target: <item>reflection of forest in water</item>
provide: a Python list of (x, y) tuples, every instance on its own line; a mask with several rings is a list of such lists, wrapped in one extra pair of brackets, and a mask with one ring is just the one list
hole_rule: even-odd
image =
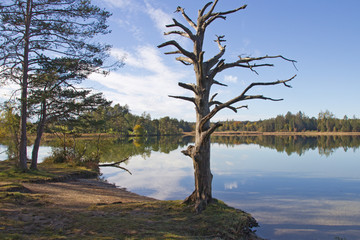
[[(91, 139), (74, 138), (70, 137), (66, 138), (66, 142), (62, 139), (55, 139), (41, 143), (43, 147), (52, 147), (53, 150), (60, 149), (66, 149), (67, 152), (71, 152), (83, 156), (100, 155), (100, 162), (116, 162), (132, 156), (136, 156), (140, 155), (144, 158), (150, 157), (152, 151), (168, 153), (180, 147), (183, 147), (187, 145), (191, 139), (191, 137), (174, 136), (168, 136), (164, 137), (146, 137), (118, 138), (100, 137), (102, 138), (95, 137)], [(7, 151), (8, 155), (13, 156), (15, 147), (13, 142), (5, 139), (0, 139), (0, 144), (7, 147)]]
[[(318, 149), (320, 155), (330, 155), (336, 148), (342, 148), (346, 151), (349, 149), (357, 149), (360, 145), (360, 136), (318, 136), (314, 137), (298, 136), (212, 136), (212, 143), (220, 144), (224, 144), (229, 147), (242, 144), (255, 144), (264, 147), (274, 149), (279, 152), (285, 152), (289, 155), (295, 153), (301, 156), (308, 150), (314, 150)], [(160, 137), (136, 138), (109, 139), (105, 138), (99, 141), (95, 140), (77, 140), (76, 147), (80, 149), (86, 148), (86, 152), (95, 152), (98, 148), (101, 153), (101, 162), (115, 162), (133, 156), (142, 156), (144, 159), (150, 157), (152, 151), (164, 153), (168, 153), (179, 148), (183, 149), (189, 144), (193, 143), (194, 138), (190, 136), (185, 137), (179, 136), (164, 136)]]
[(360, 144), (360, 136), (338, 136), (334, 135), (324, 136), (281, 136), (262, 135), (258, 136), (216, 136), (212, 137), (212, 142), (215, 143), (224, 144), (231, 147), (231, 146), (243, 144), (255, 144), (264, 147), (274, 149), (279, 152), (285, 152), (289, 155), (295, 153), (301, 156), (308, 150), (314, 150), (318, 149), (320, 155), (324, 155), (328, 156), (335, 150), (339, 148), (343, 148), (345, 152), (349, 149), (355, 149), (359, 148)]
[[(187, 145), (191, 139), (191, 137), (173, 136), (169, 136), (163, 137), (157, 136), (159, 137), (142, 137), (120, 138), (105, 138), (88, 140), (76, 139), (74, 144), (72, 144), (77, 151), (86, 151), (86, 154), (94, 154), (99, 151), (100, 153), (100, 162), (115, 162), (134, 156), (141, 156), (145, 159), (150, 157), (152, 151), (166, 153), (168, 153), (180, 147), (183, 147)], [(47, 143), (53, 147), (61, 147), (54, 142)]]
[[(73, 139), (69, 138), (66, 143), (66, 147), (78, 152), (82, 152), (86, 155), (92, 155), (100, 153), (100, 162), (116, 162), (132, 156), (142, 156), (144, 159), (150, 157), (152, 151), (164, 153), (168, 153), (179, 148), (183, 150), (189, 143), (193, 143), (194, 138), (190, 136), (163, 136), (161, 137), (133, 138), (108, 138), (80, 139), (82, 138)], [(259, 136), (212, 136), (212, 143), (219, 144), (224, 144), (228, 147), (232, 147), (236, 145), (247, 144), (255, 144), (264, 147), (274, 149), (279, 152), (284, 152), (290, 155), (295, 153), (301, 156), (308, 150), (314, 150), (318, 149), (319, 154), (327, 156), (337, 149), (342, 148), (346, 151), (350, 149), (356, 150), (360, 145), (360, 136), (279, 136), (267, 136), (261, 135)], [(49, 146), (54, 148), (63, 148), (63, 142), (54, 140), (43, 144), (43, 146)], [(3, 139), (0, 143), (9, 147), (8, 152), (13, 146), (7, 141)]]

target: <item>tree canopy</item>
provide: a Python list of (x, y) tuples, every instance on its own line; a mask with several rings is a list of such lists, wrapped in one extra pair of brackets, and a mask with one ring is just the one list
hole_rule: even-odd
[(70, 58), (81, 66), (87, 66), (87, 73), (101, 70), (100, 68), (108, 55), (109, 45), (98, 43), (90, 40), (95, 36), (101, 34), (106, 34), (110, 32), (106, 23), (110, 13), (94, 5), (88, 0), (81, 1), (75, 0), (5, 0), (0, 3), (0, 80), (2, 84), (11, 81), (19, 85), (21, 92), (20, 102), (21, 108), (20, 117), (20, 135), (19, 158), (19, 165), (23, 170), (27, 170), (26, 157), (26, 152), (27, 132), (26, 128), (28, 112), (28, 88), (35, 85), (35, 81), (39, 80), (39, 75), (43, 69), (43, 66), (54, 59), (63, 57)]

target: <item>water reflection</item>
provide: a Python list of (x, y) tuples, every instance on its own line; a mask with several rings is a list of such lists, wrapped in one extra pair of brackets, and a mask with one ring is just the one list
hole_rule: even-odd
[(322, 136), (275, 136), (261, 135), (259, 136), (216, 136), (212, 137), (212, 142), (223, 144), (227, 146), (233, 146), (243, 144), (255, 144), (264, 147), (274, 149), (279, 152), (284, 152), (290, 155), (295, 153), (301, 156), (306, 152), (310, 150), (318, 150), (319, 154), (329, 156), (335, 150), (339, 148), (343, 148), (345, 152), (349, 149), (358, 149), (360, 145), (360, 136), (350, 136), (352, 135), (336, 136), (337, 135), (329, 136), (324, 135)]
[[(212, 151), (212, 171), (214, 175), (213, 185), (214, 197), (221, 199), (233, 206), (249, 212), (258, 220), (261, 226), (258, 230), (259, 235), (269, 239), (332, 239), (339, 237), (355, 240), (360, 234), (360, 180), (358, 172), (360, 165), (358, 150), (359, 144), (359, 137), (314, 137), (307, 140), (303, 137), (262, 137), (237, 137), (213, 138)], [(137, 193), (161, 199), (183, 199), (193, 191), (193, 173), (191, 160), (179, 152), (187, 146), (180, 146), (167, 154), (152, 151), (150, 157), (144, 159), (140, 156), (131, 158), (126, 167), (133, 171), (133, 176), (108, 169), (102, 169), (104, 176), (110, 181)]]
[[(317, 137), (285, 136), (254, 136), (250, 137), (236, 136), (229, 137), (213, 137), (211, 147), (214, 197), (221, 199), (230, 205), (244, 210), (252, 214), (260, 222), (259, 235), (268, 239), (333, 239), (337, 237), (349, 239), (359, 239), (360, 233), (360, 177), (358, 173), (360, 167), (359, 152), (360, 136), (325, 136)], [(106, 167), (100, 169), (104, 178), (120, 187), (125, 187), (131, 191), (159, 199), (183, 199), (191, 193), (194, 187), (192, 161), (179, 152), (192, 142), (191, 138), (172, 137), (172, 138), (118, 139), (85, 140), (76, 142), (78, 148), (84, 147), (90, 153), (94, 151), (101, 151), (101, 162), (115, 162), (130, 156), (125, 166), (133, 175), (119, 169)], [(56, 143), (50, 143), (51, 146), (56, 147)]]

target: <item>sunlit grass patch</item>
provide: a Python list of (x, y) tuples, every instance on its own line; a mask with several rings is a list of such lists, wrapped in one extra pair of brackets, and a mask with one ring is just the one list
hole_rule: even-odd
[(0, 161), (0, 170), (1, 168), (0, 177), (0, 182), (11, 183), (28, 182), (35, 181), (49, 181), (69, 177), (73, 176), (88, 177), (96, 177), (97, 173), (84, 167), (80, 166), (75, 166), (64, 163), (60, 164), (47, 163), (45, 164), (39, 164), (38, 170), (30, 170), (22, 171), (17, 168), (12, 162), (8, 161)]
[(112, 237), (127, 237), (137, 239), (202, 239), (213, 238), (236, 239), (247, 239), (251, 234), (251, 228), (258, 226), (256, 222), (249, 214), (230, 207), (220, 201), (215, 200), (214, 203), (209, 205), (207, 209), (200, 214), (196, 214), (192, 206), (181, 204), (181, 201), (162, 201), (135, 203), (124, 203), (112, 205), (100, 206), (92, 207), (91, 215), (79, 216), (75, 222), (80, 225), (90, 227), (92, 232), (102, 235), (106, 233), (108, 237), (116, 229), (117, 233)]

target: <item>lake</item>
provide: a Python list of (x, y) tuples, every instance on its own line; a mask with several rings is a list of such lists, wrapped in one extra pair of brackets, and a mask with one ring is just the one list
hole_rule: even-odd
[[(225, 202), (229, 205), (243, 210), (250, 213), (256, 218), (260, 225), (256, 230), (258, 235), (267, 239), (360, 239), (360, 155), (359, 151), (360, 141), (360, 136), (346, 136), (338, 137), (332, 136), (310, 137), (278, 136), (233, 137), (212, 137), (211, 151), (213, 180), (213, 196)], [(179, 152), (192, 142), (192, 138), (159, 138), (155, 139), (141, 139), (107, 140), (101, 141), (102, 161), (116, 161), (130, 156), (129, 160), (121, 165), (132, 171), (132, 175), (120, 169), (109, 167), (101, 167), (102, 178), (121, 187), (126, 188), (130, 191), (162, 200), (183, 199), (193, 192), (194, 186), (192, 160)], [(5, 147), (0, 145), (0, 151)], [(44, 151), (48, 151), (49, 145)]]

